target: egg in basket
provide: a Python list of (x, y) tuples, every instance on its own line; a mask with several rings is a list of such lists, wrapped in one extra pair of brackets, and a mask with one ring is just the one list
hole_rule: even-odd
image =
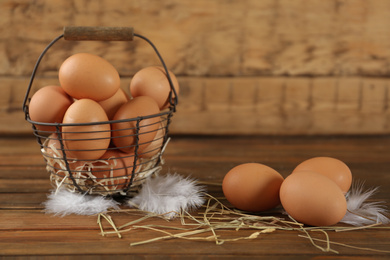
[[(97, 194), (105, 196), (132, 196), (138, 192), (144, 181), (161, 169), (163, 151), (168, 141), (168, 129), (178, 101), (179, 86), (175, 75), (169, 71), (155, 46), (146, 38), (133, 32), (132, 28), (122, 27), (65, 27), (63, 34), (53, 40), (44, 50), (35, 65), (23, 104), (26, 120), (30, 123), (41, 149), (51, 181), (57, 189), (64, 188), (69, 191), (84, 194)], [(71, 40), (133, 40), (134, 36), (149, 42), (162, 62), (161, 66), (146, 67), (137, 72), (132, 79), (129, 88), (130, 97), (120, 86), (120, 76), (114, 66), (101, 57), (90, 53), (77, 53), (67, 58), (62, 64), (58, 72), (59, 85), (44, 86), (30, 96), (32, 85), (39, 63), (50, 47), (60, 39)]]

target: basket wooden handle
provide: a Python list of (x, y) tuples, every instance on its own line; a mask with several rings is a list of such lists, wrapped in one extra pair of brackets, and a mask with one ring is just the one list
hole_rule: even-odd
[(64, 39), (72, 41), (132, 41), (134, 37), (133, 27), (100, 27), (78, 26), (69, 26), (64, 28)]

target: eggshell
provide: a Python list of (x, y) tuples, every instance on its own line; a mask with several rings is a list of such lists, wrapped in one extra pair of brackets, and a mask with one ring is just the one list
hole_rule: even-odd
[[(143, 117), (158, 114), (160, 111), (158, 105), (151, 97), (145, 96), (141, 96), (132, 99), (120, 107), (114, 116), (113, 120), (133, 119), (139, 117)], [(131, 152), (135, 150), (137, 127), (137, 120), (128, 121), (115, 123), (112, 124), (112, 140), (115, 146), (124, 152)], [(139, 123), (138, 140), (138, 152), (142, 152), (155, 137), (160, 124), (160, 119), (159, 115), (154, 117), (141, 119)]]
[[(48, 168), (55, 174), (59, 176), (64, 177), (67, 171), (66, 164), (64, 158), (64, 151), (61, 146), (60, 141), (57, 134), (53, 133), (48, 137), (48, 141), (43, 151), (43, 155), (47, 162)], [(73, 171), (78, 167), (83, 165), (84, 162), (76, 160), (75, 158), (71, 158), (67, 157), (67, 161), (69, 166), (69, 169)]]
[[(65, 113), (69, 106), (73, 103), (73, 99), (68, 95), (65, 92), (61, 87), (53, 85), (49, 85), (44, 87), (40, 89), (33, 95), (29, 104), (29, 111), (30, 119), (37, 122), (48, 123), (62, 123), (63, 118)], [(44, 131), (49, 131), (53, 132), (56, 130), (56, 126), (50, 126), (36, 125), (37, 129)]]
[(71, 56), (64, 61), (59, 70), (59, 80), (62, 87), (67, 93), (76, 99), (83, 99), (88, 98), (97, 101), (101, 101), (109, 98), (117, 92), (120, 86), (120, 79), (119, 74), (112, 64), (100, 57), (89, 53), (79, 53)]
[[(79, 172), (82, 172), (81, 175), (86, 175), (83, 173), (86, 161), (83, 161), (75, 159), (67, 159), (68, 165), (69, 165), (69, 169), (74, 177), (77, 178)], [(58, 162), (55, 166), (56, 171), (55, 174), (61, 177), (64, 177), (69, 175), (69, 173), (64, 160), (62, 160), (60, 165)]]
[(265, 165), (257, 163), (245, 163), (232, 168), (224, 177), (222, 185), (223, 192), (227, 200), (234, 206), (239, 209), (252, 212), (262, 211), (272, 209), (280, 204), (279, 195), (279, 189), (284, 179), (277, 171)]
[(113, 96), (105, 100), (99, 102), (99, 103), (105, 111), (110, 121), (113, 118), (116, 112), (122, 105), (128, 101), (129, 101), (129, 97), (127, 95), (124, 91), (124, 90), (120, 88)]
[[(80, 160), (95, 160), (100, 158), (106, 151), (109, 145), (111, 136), (110, 131), (110, 124), (106, 123), (101, 124), (62, 126), (62, 136), (66, 150), (66, 154), (70, 157), (76, 158)], [(68, 109), (65, 114), (63, 122), (65, 124), (94, 123), (108, 121), (108, 117), (102, 107), (95, 101), (88, 99), (81, 99), (74, 102)]]
[(161, 125), (157, 132), (155, 137), (152, 142), (147, 145), (142, 151), (143, 152), (139, 154), (139, 157), (144, 158), (150, 158), (157, 154), (159, 151), (160, 153), (163, 144), (165, 133), (165, 129), (163, 125), (161, 123)]
[(53, 133), (48, 137), (48, 141), (46, 144), (44, 151), (44, 153), (48, 156), (52, 158), (57, 158), (61, 159), (64, 158), (64, 149), (65, 148), (61, 147), (60, 141), (58, 137), (57, 133)]
[[(128, 169), (122, 157), (121, 153), (116, 150), (108, 150), (100, 159), (100, 160), (93, 164), (92, 173), (97, 179), (97, 181), (103, 185), (110, 190), (117, 190), (122, 189), (126, 187), (130, 180), (129, 177), (129, 173), (131, 176), (131, 171), (132, 167)], [(104, 159), (104, 162), (100, 161)]]
[(60, 142), (59, 141), (57, 133), (53, 133), (48, 137), (48, 141), (45, 146), (43, 151), (43, 155), (46, 161), (50, 161), (53, 163), (49, 163), (49, 169), (55, 173), (56, 172), (60, 169), (62, 169), (58, 163), (54, 163), (55, 158), (63, 158), (63, 151), (61, 148)]
[[(130, 85), (130, 92), (132, 97), (145, 96), (149, 96), (153, 98), (157, 103), (160, 109), (163, 109), (169, 107), (169, 95), (171, 88), (168, 80), (167, 75), (163, 67), (155, 66), (150, 66), (142, 69), (135, 74), (132, 79)], [(177, 79), (174, 74), (170, 71), (168, 71), (177, 95), (179, 94), (179, 85)], [(173, 92), (173, 97), (175, 96)]]
[(134, 166), (135, 166), (134, 172), (136, 173), (138, 170), (140, 166), (138, 159), (135, 162), (136, 157), (134, 153), (132, 152), (126, 153), (118, 151), (123, 161), (126, 168), (127, 172), (128, 175), (132, 175)]
[(337, 185), (331, 180), (325, 176), (315, 172), (307, 171), (297, 171), (286, 178), (280, 188), (280, 198), (282, 205), (289, 215), (299, 222), (313, 226), (327, 226), (336, 224), (343, 218), (347, 210), (347, 204), (343, 193)]
[(350, 169), (345, 163), (338, 159), (329, 157), (315, 157), (304, 161), (297, 166), (293, 171), (293, 173), (297, 171), (302, 171), (304, 170), (316, 172), (325, 176), (329, 178), (337, 184), (345, 194), (350, 188), (352, 183), (352, 174)]

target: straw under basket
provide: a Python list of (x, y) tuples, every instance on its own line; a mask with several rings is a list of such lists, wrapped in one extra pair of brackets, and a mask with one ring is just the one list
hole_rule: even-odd
[[(178, 101), (177, 95), (166, 65), (154, 44), (146, 37), (133, 33), (133, 28), (129, 27), (65, 27), (63, 33), (52, 41), (43, 51), (36, 62), (26, 93), (23, 104), (23, 109), (26, 119), (32, 126), (33, 132), (40, 146), (43, 157), (46, 162), (46, 168), (50, 175), (50, 180), (55, 188), (65, 188), (70, 191), (79, 193), (117, 197), (130, 197), (136, 194), (140, 189), (145, 180), (161, 170), (163, 152), (169, 140), (168, 135), (168, 129)], [(93, 123), (70, 124), (38, 122), (31, 120), (29, 113), (30, 92), (39, 65), (43, 57), (52, 45), (61, 39), (76, 41), (90, 40), (97, 41), (131, 41), (136, 37), (149, 43), (156, 53), (165, 71), (171, 89), (169, 99), (170, 107), (157, 114), (134, 118)], [(94, 138), (94, 132), (90, 130), (93, 125), (109, 124), (107, 125), (117, 124), (124, 125), (125, 129), (120, 130), (131, 130), (134, 142), (120, 148), (110, 145), (108, 149), (113, 156), (91, 160), (84, 160), (73, 158), (68, 154), (76, 151), (65, 148), (66, 136), (63, 134), (66, 129), (77, 126), (77, 134), (83, 137), (72, 141), (89, 142), (98, 142), (100, 138)], [(154, 122), (150, 124), (158, 124), (158, 127), (153, 127), (156, 133), (154, 140), (141, 144), (139, 136), (146, 133), (142, 129), (148, 127), (147, 120)], [(114, 130), (110, 127), (110, 141), (114, 138), (111, 134)], [(85, 152), (94, 150), (78, 150)], [(126, 154), (123, 150), (131, 151)], [(143, 149), (139, 149), (142, 145)]]

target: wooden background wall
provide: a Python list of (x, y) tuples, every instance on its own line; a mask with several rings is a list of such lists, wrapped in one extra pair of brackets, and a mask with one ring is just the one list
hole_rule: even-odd
[[(112, 0), (0, 0), (0, 134), (18, 133), (22, 134), (31, 133), (30, 125), (25, 122), (21, 107), (30, 74), (38, 55), (52, 39), (62, 33), (63, 26), (75, 25), (90, 26), (131, 26), (138, 33), (148, 37), (157, 45), (168, 66), (178, 76), (181, 87), (180, 103), (171, 128), (172, 133), (183, 134), (390, 134), (390, 93), (389, 89), (390, 63), (390, 0), (240, 0), (136, 0), (132, 1)], [(51, 49), (42, 62), (34, 86), (34, 90), (50, 83), (57, 83), (57, 70), (64, 59), (74, 53), (83, 51), (100, 55), (114, 64), (122, 78), (122, 87), (126, 89), (133, 74), (143, 67), (159, 63), (150, 46), (139, 40), (130, 43), (116, 42), (59, 42)]]

